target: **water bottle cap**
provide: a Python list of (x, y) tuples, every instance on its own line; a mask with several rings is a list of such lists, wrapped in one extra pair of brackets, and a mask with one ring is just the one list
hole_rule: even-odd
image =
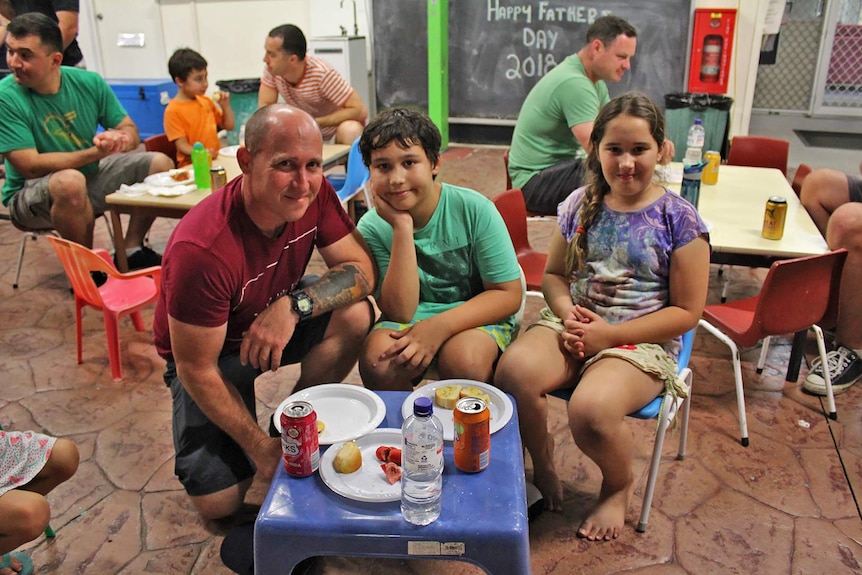
[(195, 142), (193, 146), (193, 149), (204, 149), (204, 147), (202, 143), (200, 142)]
[(431, 398), (423, 396), (414, 399), (414, 414), (424, 416), (431, 415), (433, 411), (433, 404)]
[(702, 119), (698, 118), (696, 118), (694, 123), (697, 125), (702, 125)]

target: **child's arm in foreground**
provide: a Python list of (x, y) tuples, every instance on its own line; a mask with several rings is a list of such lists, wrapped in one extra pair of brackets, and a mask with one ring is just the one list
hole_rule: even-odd
[(375, 195), (374, 202), (377, 213), (393, 228), (393, 235), (389, 262), (385, 276), (381, 278), (380, 295), (377, 303), (384, 317), (389, 320), (401, 323), (409, 323), (415, 315), (419, 302), (419, 280), (418, 267), (413, 237), (413, 220), (409, 212), (396, 210), (385, 200)]
[(546, 266), (542, 281), (542, 290), (548, 306), (557, 317), (565, 319), (574, 308), (570, 290), (570, 278), (566, 275), (565, 262), (568, 245), (559, 228), (555, 228), (550, 244)]
[(576, 305), (572, 315), (565, 319), (566, 332), (563, 336), (566, 348), (582, 357), (589, 357), (602, 350), (621, 345), (647, 342), (654, 343), (663, 343), (695, 327), (705, 306), (709, 275), (709, 243), (701, 236), (674, 251), (670, 260), (669, 303), (666, 307), (636, 319), (618, 324), (609, 324), (593, 312)]
[(461, 304), (438, 315), (425, 319), (402, 331), (392, 334), (394, 342), (382, 355), (381, 360), (399, 356), (394, 362), (428, 366), (445, 342), (458, 333), (480, 326), (498, 323), (517, 312), (520, 306), (521, 294), (520, 279), (502, 283), (483, 282), (484, 291)]

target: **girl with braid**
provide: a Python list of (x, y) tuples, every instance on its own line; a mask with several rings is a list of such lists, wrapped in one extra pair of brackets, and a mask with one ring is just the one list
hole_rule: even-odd
[(620, 536), (634, 486), (632, 470), (633, 439), (624, 418), (664, 392), (675, 394), (683, 389), (677, 379), (676, 361), (681, 345), (681, 335), (696, 326), (706, 301), (710, 251), (706, 226), (693, 206), (652, 179), (656, 164), (661, 161), (665, 132), (663, 114), (646, 95), (631, 93), (613, 99), (600, 111), (590, 138), (587, 185), (576, 190), (558, 206), (559, 228), (552, 239), (542, 286), (548, 307), (542, 310), (541, 319), (514, 342), (501, 357), (494, 382), (516, 397), (523, 441), (532, 458), (535, 484), (543, 494), (545, 509), (562, 511), (563, 485), (555, 469), (552, 437), (547, 430), (547, 393), (561, 387), (575, 387), (568, 406), (569, 425), (577, 446), (598, 465), (604, 477), (596, 506), (581, 523), (577, 535), (590, 540), (609, 540)]

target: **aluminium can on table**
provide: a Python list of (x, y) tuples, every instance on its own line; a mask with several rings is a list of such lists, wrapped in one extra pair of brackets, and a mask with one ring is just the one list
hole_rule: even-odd
[(486, 468), (490, 461), (490, 412), (484, 400), (472, 397), (465, 397), (457, 401), (453, 415), (455, 436), (454, 437), (454, 459), (456, 467), (460, 470), (466, 472), (478, 472)]
[(314, 473), (319, 468), (319, 445), (316, 413), (312, 405), (305, 401), (294, 401), (285, 406), (280, 416), (282, 431), (283, 465), (285, 470), (289, 475), (297, 477), (305, 477)]
[(787, 202), (785, 197), (779, 196), (771, 196), (766, 203), (762, 231), (762, 236), (767, 239), (776, 240), (780, 240), (783, 236), (785, 224), (787, 208)]
[(704, 156), (704, 158), (708, 163), (704, 168), (701, 180), (703, 184), (710, 185), (717, 184), (721, 159), (720, 153), (716, 151), (707, 151)]
[(211, 184), (211, 190), (214, 191), (224, 186), (227, 182), (227, 176), (225, 168), (221, 166), (212, 166), (210, 170)]

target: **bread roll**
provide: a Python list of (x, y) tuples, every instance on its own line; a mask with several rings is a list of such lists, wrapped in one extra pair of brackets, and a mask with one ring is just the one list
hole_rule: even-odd
[(345, 443), (339, 450), (334, 460), (333, 464), (336, 472), (346, 474), (352, 473), (358, 470), (362, 464), (362, 457), (361, 452), (354, 441), (350, 441)]
[(490, 405), (490, 396), (481, 389), (475, 386), (469, 386), (461, 389), (460, 394), (460, 398), (469, 397), (473, 397), (481, 399), (487, 404)]
[(454, 409), (457, 402), (460, 397), (461, 386), (457, 385), (447, 385), (443, 386), (437, 387), (435, 391), (435, 402), (439, 407), (447, 409)]

